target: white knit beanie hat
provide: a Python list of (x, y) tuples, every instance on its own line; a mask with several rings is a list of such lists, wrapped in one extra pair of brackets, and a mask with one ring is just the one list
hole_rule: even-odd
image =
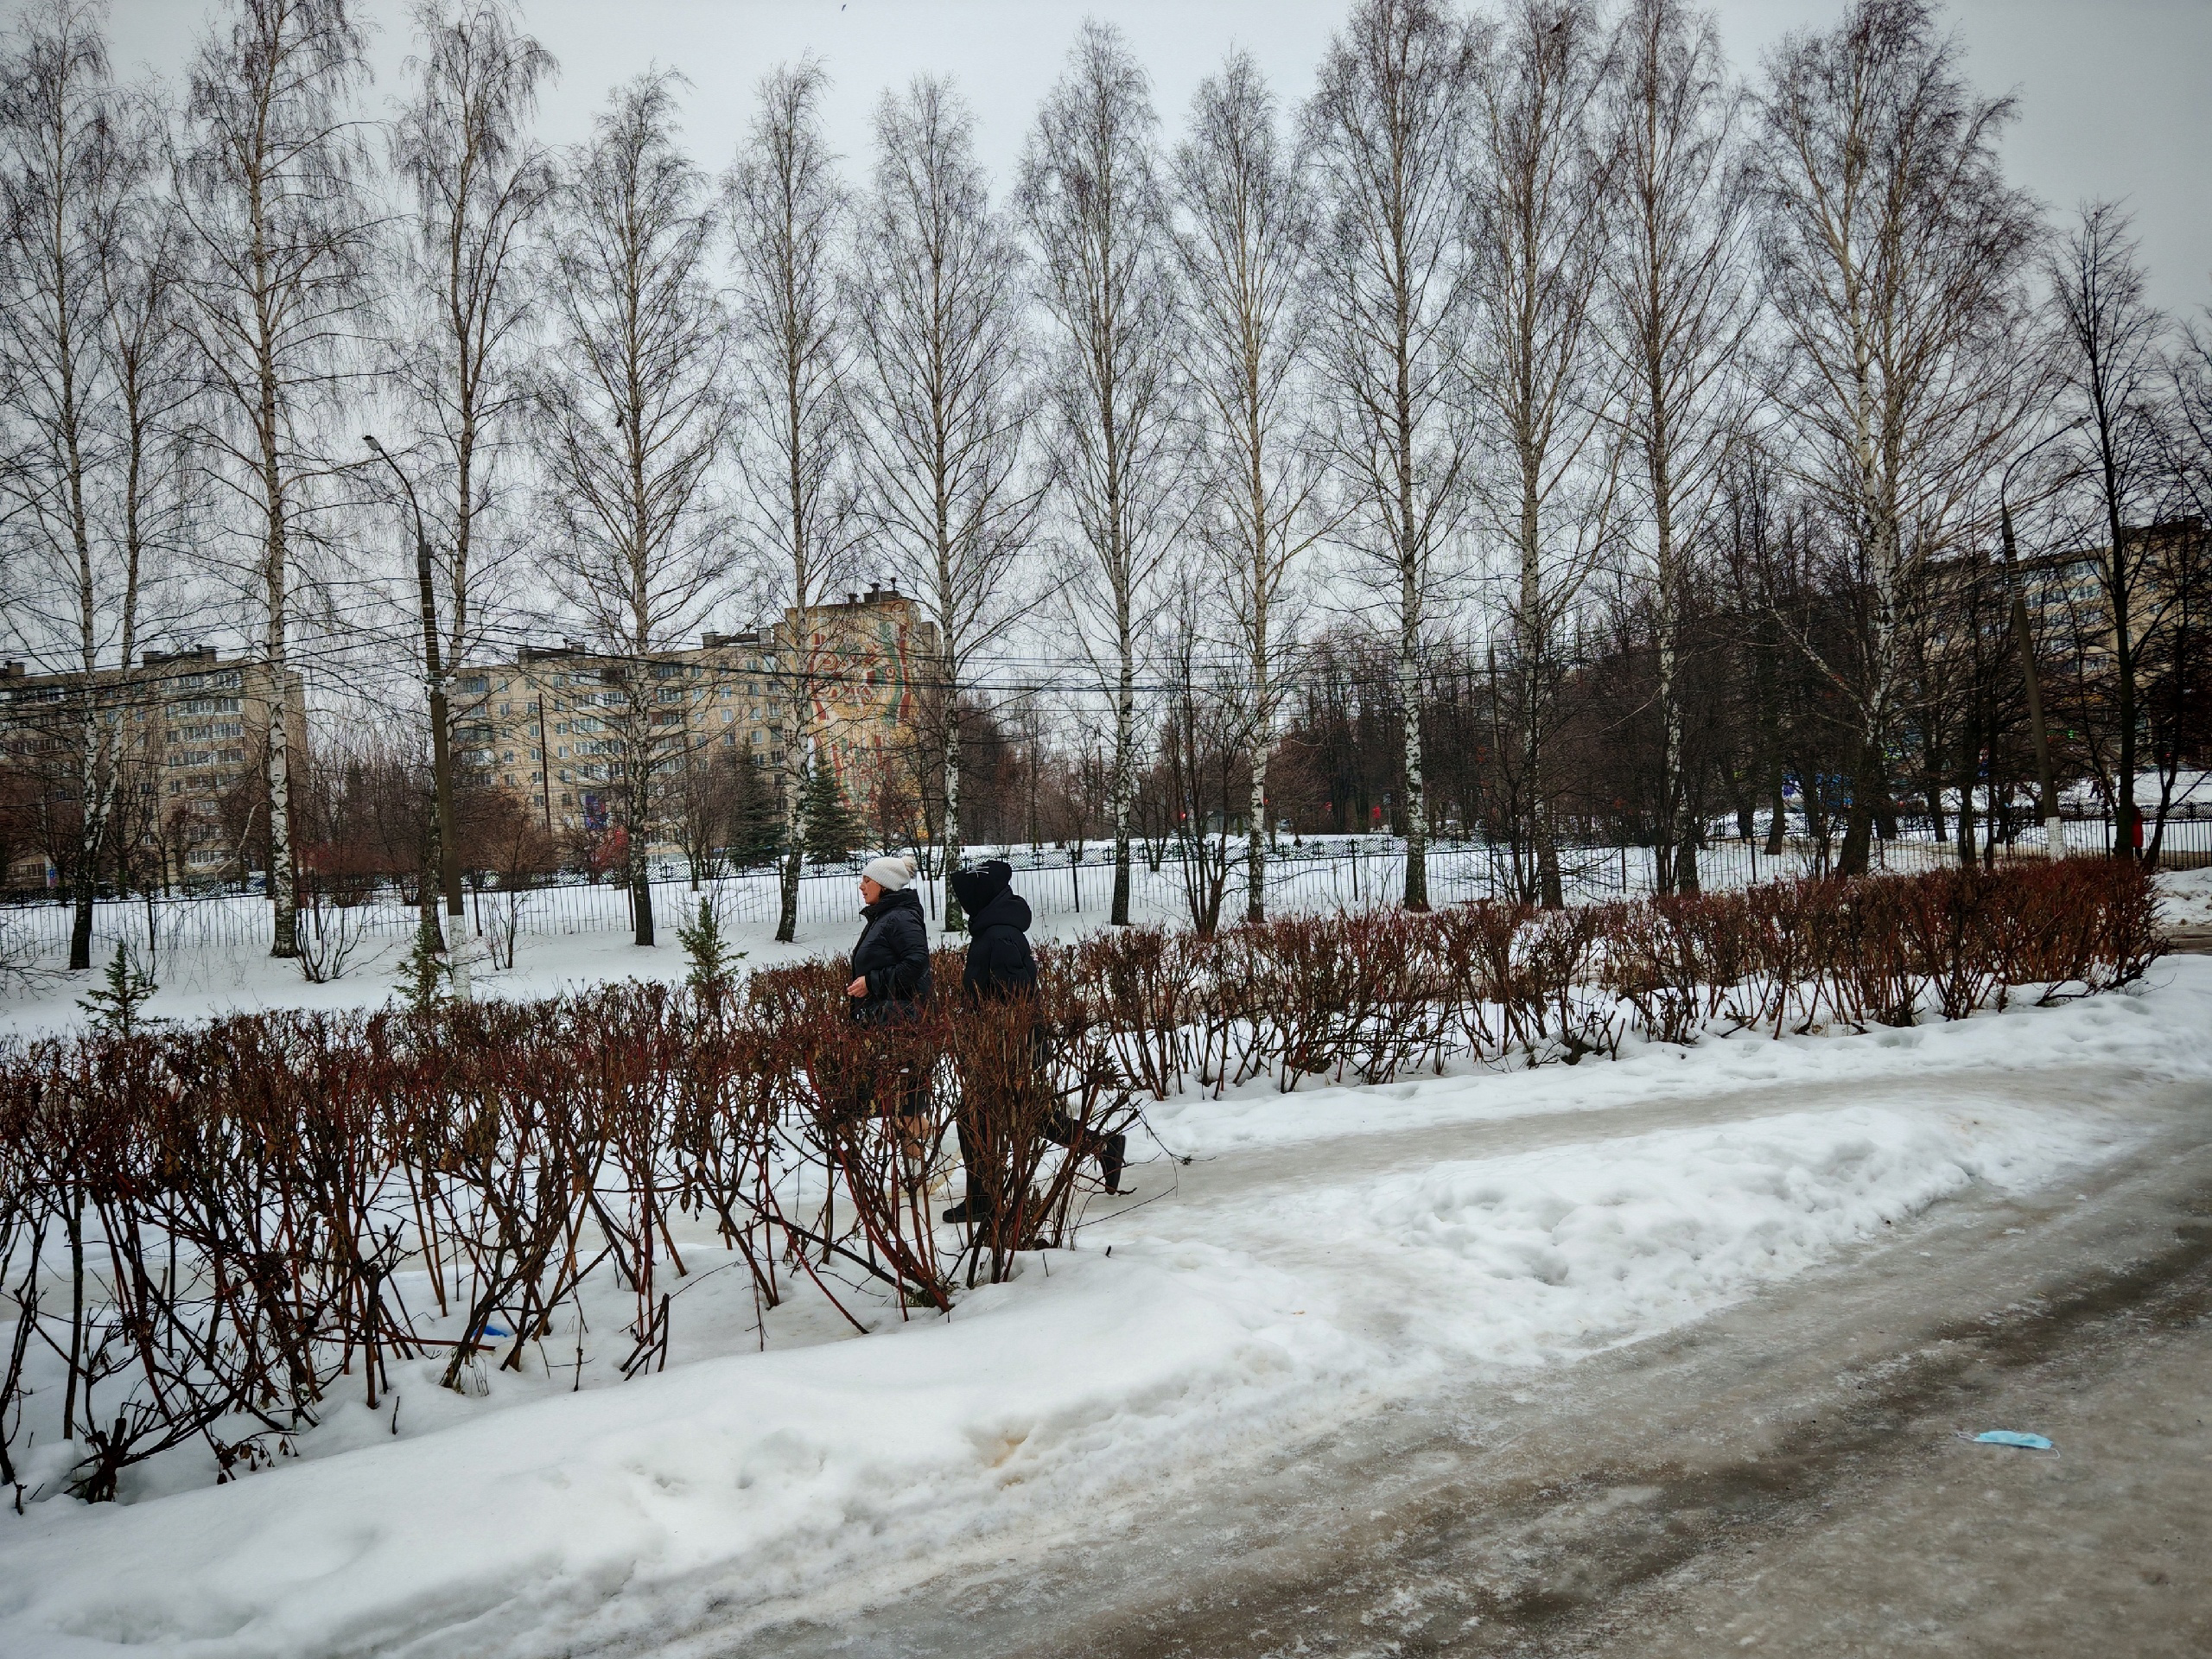
[(874, 881), (887, 891), (893, 892), (904, 889), (914, 876), (917, 868), (915, 860), (910, 856), (895, 857), (886, 855), (871, 860), (864, 866), (861, 874), (864, 878)]

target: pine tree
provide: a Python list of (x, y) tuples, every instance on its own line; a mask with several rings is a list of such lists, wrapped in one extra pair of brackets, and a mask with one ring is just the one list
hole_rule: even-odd
[(719, 919), (712, 902), (703, 898), (698, 901), (696, 920), (678, 928), (678, 940), (691, 966), (685, 982), (702, 1003), (717, 1007), (734, 988), (735, 964), (744, 959), (747, 953), (731, 951), (720, 929)]
[(748, 753), (740, 751), (731, 758), (734, 774), (729, 831), (731, 859), (741, 869), (773, 863), (783, 850), (782, 810), (778, 785)]
[(819, 865), (844, 861), (861, 839), (861, 826), (844, 795), (836, 773), (817, 763), (809, 770), (803, 800), (805, 853)]
[(400, 966), (403, 995), (410, 1007), (418, 1013), (428, 1011), (439, 1001), (450, 967), (442, 951), (434, 918), (417, 928), (412, 946)]
[(143, 1022), (138, 1010), (160, 988), (145, 972), (129, 958), (126, 947), (118, 942), (112, 959), (103, 975), (103, 987), (93, 988), (77, 1004), (89, 1014), (93, 1029), (127, 1037)]

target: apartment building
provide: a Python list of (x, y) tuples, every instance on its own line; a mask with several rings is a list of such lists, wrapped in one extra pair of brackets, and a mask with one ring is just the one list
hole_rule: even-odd
[[(2212, 541), (2202, 521), (2183, 518), (2129, 531), (2130, 555), (2138, 573), (2130, 586), (2130, 634), (2139, 647), (2158, 629), (2176, 624), (2182, 607), (2193, 608), (2190, 626), (2202, 629)], [(2113, 612), (2107, 579), (2110, 573), (2109, 549), (2100, 547), (2023, 561), (2020, 588), (2032, 619), (2046, 636), (2075, 641), (2091, 665), (2114, 650)]]
[[(81, 785), (86, 693), (118, 717), (116, 823), (143, 875), (174, 884), (238, 875), (239, 849), (224, 823), (224, 804), (263, 761), (272, 710), (279, 704), (275, 675), (265, 662), (243, 656), (224, 659), (213, 647), (146, 652), (130, 671), (33, 673), (19, 662), (0, 664), (0, 766), (4, 766), (14, 824), (8, 838), (6, 885), (17, 888), (53, 884), (58, 874), (47, 836), (77, 819)], [(303, 687), (297, 672), (287, 671), (281, 700), (294, 754), (305, 755)]]
[[(843, 603), (785, 613), (780, 623), (742, 632), (703, 634), (698, 645), (659, 652), (641, 664), (568, 641), (557, 646), (523, 645), (512, 662), (463, 665), (452, 683), (456, 776), (468, 784), (505, 791), (553, 831), (593, 828), (607, 821), (632, 741), (652, 741), (658, 771), (725, 749), (743, 750), (764, 768), (783, 766), (791, 694), (802, 683), (810, 689), (816, 760), (836, 773), (849, 798), (861, 801), (921, 718), (919, 698), (938, 651), (937, 632), (912, 598), (883, 586), (849, 594)], [(646, 709), (634, 707), (633, 695), (650, 699)]]

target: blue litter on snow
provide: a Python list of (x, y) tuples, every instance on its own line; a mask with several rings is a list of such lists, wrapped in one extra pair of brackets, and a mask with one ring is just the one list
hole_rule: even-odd
[(2004, 1430), (1990, 1430), (1974, 1436), (1976, 1442), (2029, 1449), (2054, 1450), (2053, 1441), (2036, 1433)]
[(483, 1327), (481, 1334), (486, 1338), (504, 1338), (512, 1335), (511, 1332), (493, 1325), (487, 1325)]

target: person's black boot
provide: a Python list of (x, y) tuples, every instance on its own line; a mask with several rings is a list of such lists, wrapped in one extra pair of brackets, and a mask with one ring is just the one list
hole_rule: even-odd
[(1120, 1179), (1125, 1166), (1127, 1141), (1125, 1134), (1116, 1133), (1103, 1137), (1098, 1147), (1097, 1154), (1106, 1192), (1118, 1195), (1122, 1190)]
[(949, 1224), (980, 1224), (989, 1219), (993, 1208), (986, 1196), (978, 1190), (971, 1189), (960, 1203), (943, 1211), (943, 1220)]

